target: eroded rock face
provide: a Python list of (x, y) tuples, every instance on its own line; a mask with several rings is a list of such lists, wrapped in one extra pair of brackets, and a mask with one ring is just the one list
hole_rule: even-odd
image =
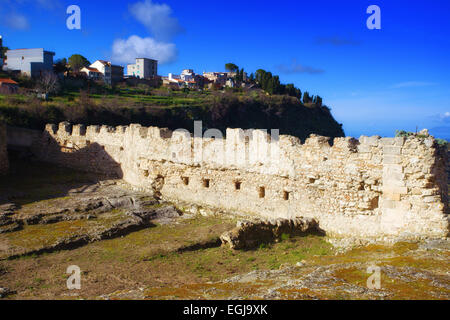
[(300, 235), (319, 231), (318, 224), (316, 220), (309, 218), (298, 217), (291, 219), (259, 220), (238, 222), (237, 226), (233, 229), (222, 234), (220, 238), (223, 245), (229, 244), (231, 249), (244, 249), (253, 248), (262, 243), (267, 243), (275, 241), (281, 238), (282, 234), (286, 234), (292, 236)]

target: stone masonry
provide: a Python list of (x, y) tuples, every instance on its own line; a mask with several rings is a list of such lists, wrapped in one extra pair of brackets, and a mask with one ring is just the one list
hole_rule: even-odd
[(184, 202), (271, 219), (303, 217), (314, 218), (322, 230), (332, 237), (349, 237), (382, 241), (394, 238), (415, 239), (447, 237), (449, 232), (446, 154), (432, 137), (386, 138), (362, 136), (359, 140), (352, 138), (330, 138), (312, 135), (303, 144), (295, 137), (282, 135), (274, 138), (262, 130), (227, 129), (225, 139), (205, 133), (209, 138), (192, 136), (184, 130), (172, 132), (166, 129), (136, 125), (114, 127), (61, 124), (47, 126), (41, 138), (34, 142), (35, 153), (42, 160), (82, 170), (109, 174), (121, 178), (139, 189), (153, 191), (164, 199)]
[(0, 175), (6, 174), (8, 170), (9, 166), (8, 160), (7, 147), (6, 125), (0, 123)]

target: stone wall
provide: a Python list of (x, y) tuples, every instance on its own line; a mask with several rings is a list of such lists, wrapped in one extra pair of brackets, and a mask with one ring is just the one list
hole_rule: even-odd
[(0, 175), (6, 174), (8, 170), (9, 166), (8, 160), (7, 147), (6, 125), (0, 123)]
[(261, 130), (227, 129), (226, 139), (220, 139), (220, 133), (211, 131), (204, 133), (211, 138), (192, 137), (186, 132), (134, 125), (124, 127), (88, 126), (61, 123), (59, 127), (50, 124), (35, 147), (36, 153), (43, 160), (84, 170), (105, 173), (122, 178), (136, 187), (155, 191), (164, 198), (217, 208), (221, 210), (273, 218), (289, 218), (300, 216), (315, 218), (326, 233), (335, 237), (356, 237), (362, 239), (384, 240), (394, 238), (416, 239), (430, 237), (446, 237), (449, 231), (447, 208), (446, 153), (441, 150), (432, 137), (421, 139), (415, 137), (399, 138), (362, 137), (358, 140), (351, 138), (336, 138), (331, 142), (329, 138), (313, 135), (302, 144), (299, 139), (289, 136), (272, 137)]

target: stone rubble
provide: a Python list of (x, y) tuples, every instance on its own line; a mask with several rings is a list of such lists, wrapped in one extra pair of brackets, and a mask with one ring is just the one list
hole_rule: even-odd
[(292, 219), (282, 219), (266, 220), (244, 221), (238, 222), (235, 228), (222, 234), (220, 237), (223, 245), (229, 245), (232, 250), (254, 248), (263, 243), (268, 243), (280, 240), (283, 234), (289, 236), (296, 236), (319, 231), (317, 221), (311, 219), (300, 217)]

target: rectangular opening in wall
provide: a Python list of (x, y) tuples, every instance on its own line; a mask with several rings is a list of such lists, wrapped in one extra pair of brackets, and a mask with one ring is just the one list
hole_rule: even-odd
[(265, 196), (265, 187), (259, 187), (259, 198), (264, 198)]
[(203, 187), (208, 188), (210, 187), (210, 179), (203, 179)]
[(289, 200), (290, 196), (290, 192), (286, 191), (284, 191), (283, 194), (283, 198), (285, 201)]
[(241, 190), (241, 184), (243, 184), (239, 181), (235, 181), (235, 190)]
[(143, 173), (143, 174), (145, 177), (149, 177), (149, 171), (148, 170), (144, 170)]
[(185, 185), (187, 185), (185, 186), (189, 185), (189, 177), (183, 177), (181, 178), (184, 184)]

